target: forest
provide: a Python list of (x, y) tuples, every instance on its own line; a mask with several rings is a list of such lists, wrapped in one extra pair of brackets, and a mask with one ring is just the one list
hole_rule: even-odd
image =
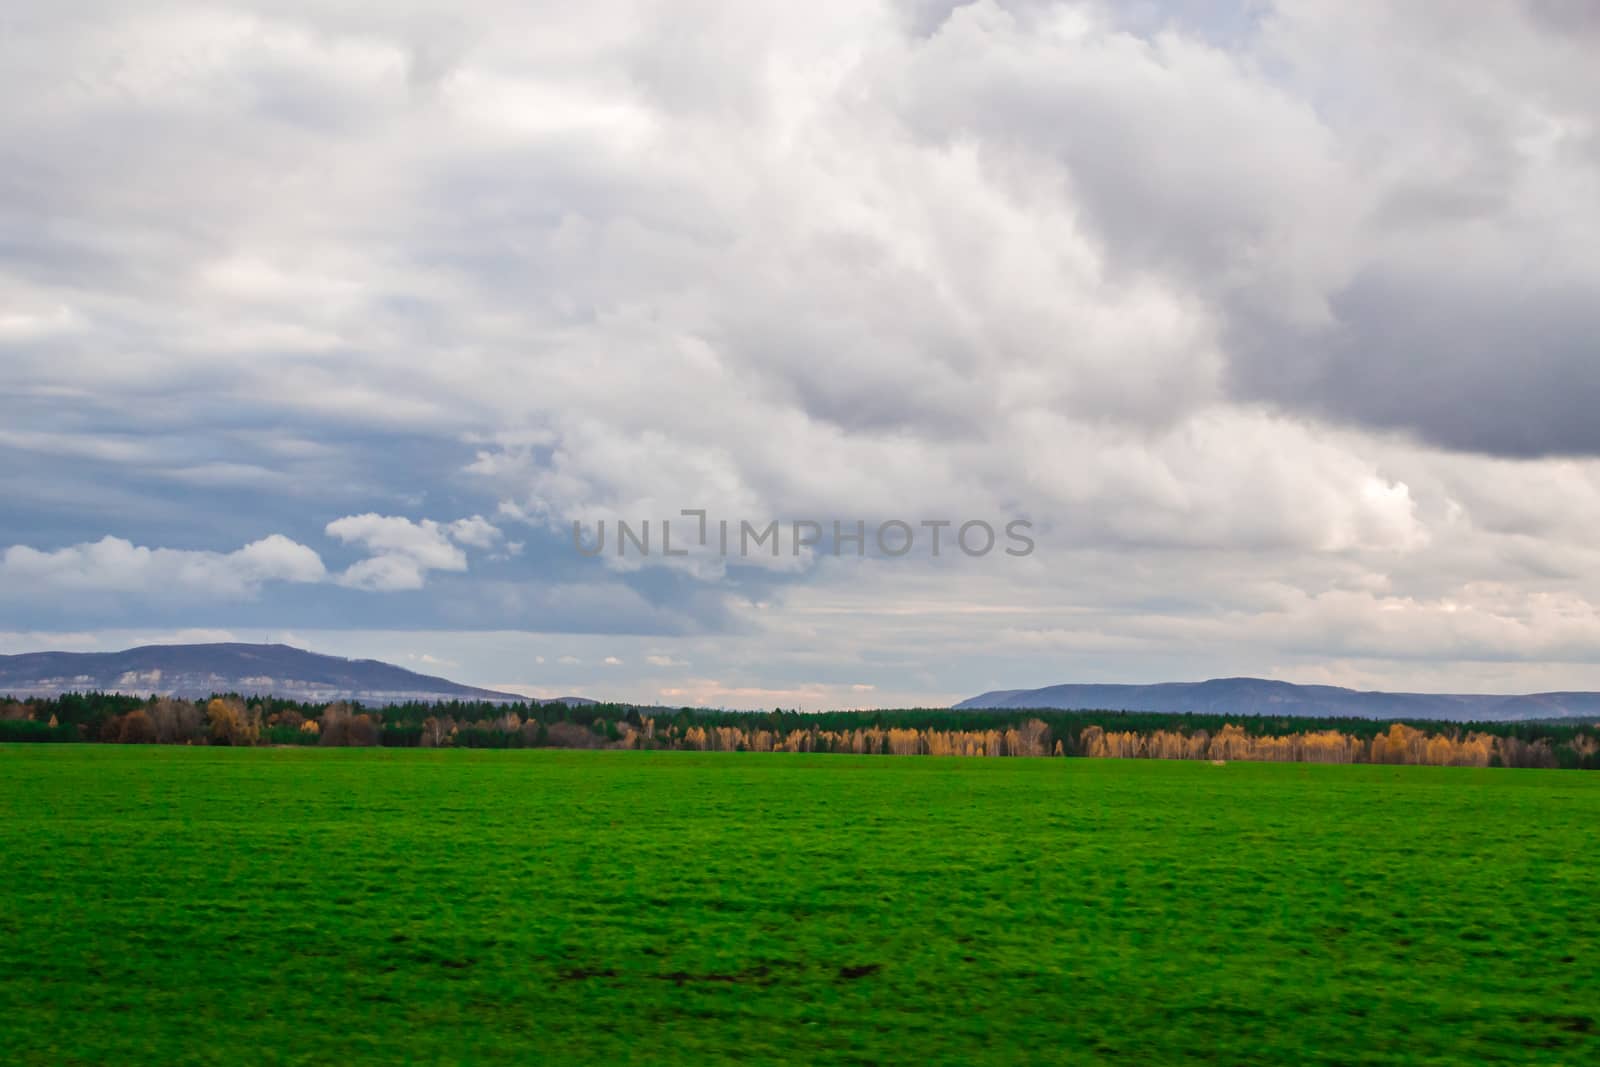
[(1506, 722), (1470, 723), (1046, 710), (962, 711), (919, 709), (807, 713), (781, 709), (753, 712), (604, 704), (450, 702), (369, 707), (343, 702), (319, 705), (265, 697), (220, 694), (203, 701), (97, 693), (72, 693), (52, 698), (0, 699), (0, 742), (79, 742), (165, 744), (614, 749), (845, 753), (882, 755), (1082, 757), (1600, 769), (1600, 725), (1588, 722)]

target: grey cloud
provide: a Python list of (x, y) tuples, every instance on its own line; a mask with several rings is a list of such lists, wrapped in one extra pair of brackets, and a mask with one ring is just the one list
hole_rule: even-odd
[(1234, 372), (1241, 388), (1299, 407), (1384, 429), (1411, 431), (1449, 448), (1511, 456), (1600, 453), (1600, 427), (1593, 415), (1600, 398), (1600, 313), (1591, 288), (1564, 279), (1463, 277), (1442, 263), (1426, 276), (1377, 268), (1361, 274), (1331, 298), (1332, 325), (1299, 336), (1276, 329), (1249, 341)]
[[(931, 689), (974, 690), (900, 636), (903, 626), (962, 670), (1021, 669), (977, 609), (1012, 612), (1007, 631), (1093, 670), (1096, 652), (1184, 667), (1206, 643), (1265, 667), (1333, 633), (1353, 660), (1382, 651), (1344, 636), (1391, 613), (1424, 626), (1458, 612), (1474, 620), (1418, 654), (1476, 656), (1498, 639), (1528, 659), (1567, 653), (1595, 602), (1582, 522), (1600, 443), (1585, 412), (1595, 398), (1595, 78), (1587, 18), (1576, 4), (1182, 4), (939, 3), (673, 7), (606, 0), (567, 8), (404, 3), (365, 8), (294, 1), (278, 5), (33, 6), (0, 39), (0, 387), (20, 402), (0, 433), (11, 544), (94, 545), (109, 530), (126, 541), (222, 554), (271, 530), (313, 544), (332, 515), (526, 516), (524, 556), (476, 526), (382, 551), (355, 536), (329, 567), (386, 596), (320, 583), (269, 583), (232, 610), (277, 624), (308, 614), (363, 625), (566, 627), (677, 635), (748, 634), (741, 652), (706, 643), (686, 657), (722, 687), (753, 687), (763, 661), (791, 680), (880, 645)], [(583, 570), (546, 527), (599, 516), (656, 517), (688, 505), (759, 519), (1030, 513), (1040, 521), (1042, 571), (974, 578), (927, 570)], [(1248, 616), (1275, 607), (1299, 621), (1294, 648)], [(920, 616), (883, 621), (855, 589)], [(586, 661), (644, 659), (622, 647), (583, 650)], [(946, 619), (953, 584), (977, 581)], [(1087, 617), (1082, 644), (1058, 636)]]
[[(918, 135), (938, 144), (974, 137), (990, 159), (1056, 168), (1110, 262), (1130, 271), (1153, 271), (1206, 302), (1223, 323), (1228, 389), (1236, 396), (1384, 429), (1409, 431), (1445, 447), (1510, 455), (1596, 454), (1600, 440), (1580, 411), (1600, 399), (1591, 370), (1600, 320), (1582, 294), (1600, 282), (1600, 260), (1580, 234), (1596, 225), (1597, 160), (1588, 152), (1582, 93), (1600, 91), (1561, 31), (1507, 13), (1477, 25), (1438, 5), (1413, 5), (1371, 25), (1325, 13), (1334, 5), (1305, 4), (1274, 13), (1270, 35), (1253, 34), (1233, 53), (1185, 37), (1138, 38), (1061, 20), (1059, 8), (974, 6), (953, 17), (906, 65), (899, 106)], [(1340, 77), (1395, 94), (1358, 113), (1341, 96)], [(1475, 79), (1459, 73), (1465, 57), (1487, 62)], [(1394, 60), (1374, 73), (1372, 50)], [(1278, 77), (1263, 77), (1263, 63), (1278, 65)]]
[(925, 37), (934, 34), (956, 10), (974, 1), (972, 0), (901, 0), (896, 6), (899, 16), (908, 32), (915, 36)]
[[(648, 315), (655, 329), (719, 343), (747, 389), (853, 432), (978, 427), (1010, 413), (996, 386), (1014, 372), (1036, 402), (1094, 417), (1170, 423), (1228, 390), (1237, 398), (1417, 434), (1448, 447), (1521, 454), (1593, 452), (1597, 443), (1549, 400), (1587, 387), (1575, 366), (1595, 323), (1562, 294), (1592, 284), (1592, 252), (1563, 239), (1539, 288), (1449, 285), (1456, 245), (1482, 231), (1528, 260), (1560, 226), (1558, 210), (1591, 211), (1577, 194), (1594, 177), (1577, 130), (1553, 130), (1549, 158), (1529, 156), (1543, 120), (1581, 117), (1586, 78), (1563, 29), (1572, 5), (1540, 4), (1475, 25), (1435, 3), (1393, 9), (1368, 32), (1331, 4), (1114, 7), (984, 3), (900, 5), (887, 19), (863, 8), (859, 54), (823, 78), (805, 64), (849, 39), (836, 12), (771, 28), (753, 13), (722, 11), (691, 37), (650, 7), (621, 35), (571, 13), (564, 34), (528, 35), (524, 19), (480, 6), (443, 20), (406, 7), (371, 18), (291, 4), (266, 17), (242, 5), (102, 26), (25, 19), (7, 79), (20, 95), (55, 63), (76, 71), (30, 114), (5, 115), (19, 166), (7, 169), (11, 281), (47, 303), (68, 293), (90, 332), (52, 342), (51, 361), (88, 370), (110, 350), (137, 351), (144, 392), (193, 381), (199, 353), (223, 347), (250, 360), (214, 364), (208, 388), (364, 419), (459, 424), (511, 405), (445, 378), (399, 347), (492, 341), (532, 392), (546, 382), (557, 349), (608, 350), (621, 312)], [(1316, 390), (1374, 377), (1424, 344), (1428, 366), (1446, 369), (1468, 414), (1442, 421), (1427, 401)], [(1149, 318), (1151, 300), (1190, 321), (1152, 356), (1134, 336), (1089, 343), (1084, 307), (1112, 307), (1128, 323)], [(1408, 302), (1375, 298), (1372, 278), (1432, 308), (1471, 304), (1479, 318), (1407, 337)], [(395, 358), (423, 370), (378, 390), (349, 381)], [(51, 377), (43, 348), (16, 349), (22, 384)], [(1041, 255), (1022, 261), (1007, 226), (1034, 220)], [(1481, 61), (1488, 88), (1474, 89), (1454, 74), (1463, 60)], [(1512, 349), (1535, 352), (1532, 371), (1494, 372)], [(1535, 181), (1555, 194), (1550, 218), (1530, 214)], [(781, 94), (756, 56), (801, 79)], [(1381, 100), (1350, 99), (1350, 84), (1373, 85)], [(254, 247), (242, 267), (219, 252)], [(750, 62), (706, 63), (706, 49)], [(1439, 57), (1408, 61), (1437, 40)]]
[(1586, 0), (1528, 0), (1527, 7), (1536, 18), (1563, 32), (1590, 34), (1600, 33), (1600, 10)]

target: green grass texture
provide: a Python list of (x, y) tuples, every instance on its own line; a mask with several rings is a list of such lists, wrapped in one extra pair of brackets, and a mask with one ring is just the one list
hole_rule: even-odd
[(652, 752), (252, 749), (17, 745), (0, 747), (0, 1061), (10, 1064), (493, 1064), (1600, 1063), (1600, 774), (1420, 767)]

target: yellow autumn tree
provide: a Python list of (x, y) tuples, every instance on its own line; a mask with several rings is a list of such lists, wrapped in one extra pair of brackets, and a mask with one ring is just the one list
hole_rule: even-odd
[(258, 739), (260, 726), (259, 715), (252, 715), (238, 699), (230, 697), (215, 697), (207, 704), (206, 715), (209, 725), (211, 743), (229, 745), (254, 745)]

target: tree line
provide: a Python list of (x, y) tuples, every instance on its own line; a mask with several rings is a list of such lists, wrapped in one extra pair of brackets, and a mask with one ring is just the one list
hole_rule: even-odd
[(52, 698), (0, 699), (0, 741), (85, 742), (136, 744), (283, 745), (497, 748), (613, 748), (952, 756), (1046, 756), (1528, 767), (1600, 769), (1600, 724), (1557, 722), (1464, 723), (1048, 710), (962, 711), (939, 709), (806, 713), (790, 710), (747, 712), (605, 704), (447, 702), (368, 707), (348, 702), (314, 704), (277, 698), (219, 694), (202, 701), (100, 693), (72, 693)]

